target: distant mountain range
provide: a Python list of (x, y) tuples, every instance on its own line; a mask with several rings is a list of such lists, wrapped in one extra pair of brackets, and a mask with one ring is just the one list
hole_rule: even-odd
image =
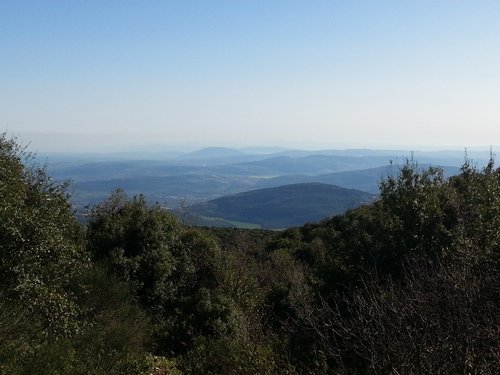
[[(396, 176), (402, 165), (386, 165), (384, 166), (366, 169), (340, 172), (312, 176), (302, 175), (286, 175), (273, 178), (258, 180), (256, 187), (270, 187), (298, 183), (313, 182), (317, 182), (336, 185), (346, 188), (356, 189), (376, 194), (379, 192), (379, 184), (382, 179), (392, 176)], [(458, 174), (460, 168), (451, 166), (442, 166), (445, 177), (449, 177)], [(418, 169), (426, 169), (430, 167), (430, 164), (421, 164)]]
[(247, 154), (244, 152), (236, 149), (220, 147), (209, 147), (184, 154), (178, 157), (181, 159), (189, 159), (193, 160), (219, 158), (238, 157)]
[(190, 214), (202, 219), (216, 219), (228, 223), (232, 221), (259, 225), (264, 228), (283, 228), (302, 225), (308, 222), (315, 222), (327, 217), (342, 213), (349, 209), (355, 208), (374, 200), (376, 195), (353, 189), (348, 189), (333, 185), (318, 183), (303, 183), (256, 190), (222, 197), (192, 206), (189, 210)]
[[(120, 187), (131, 195), (144, 194), (150, 201), (159, 202), (173, 208), (177, 207), (180, 200), (187, 200), (189, 204), (212, 199), (222, 196), (263, 188), (275, 187), (292, 184), (317, 182), (336, 185), (346, 188), (356, 189), (378, 195), (378, 185), (382, 178), (395, 175), (399, 169), (399, 165), (392, 165), (361, 170), (331, 173), (312, 176), (299, 174), (293, 175), (283, 175), (276, 177), (269, 177), (216, 174), (185, 174), (161, 176), (145, 176), (141, 175), (119, 178), (106, 179), (103, 175), (107, 172), (112, 173), (107, 167), (93, 172), (100, 179), (78, 181), (74, 181), (74, 200), (82, 203), (80, 205), (97, 203), (102, 200), (113, 190)], [(459, 168), (447, 166), (443, 167), (446, 176), (457, 174)], [(430, 165), (424, 164), (420, 168), (426, 168)], [(75, 173), (80, 169), (76, 168)]]
[[(171, 152), (167, 150), (158, 152), (140, 152), (101, 154), (56, 154), (37, 157), (43, 164), (47, 163), (49, 173), (57, 180), (71, 179), (73, 183), (71, 194), (76, 209), (84, 211), (84, 207), (101, 202), (113, 189), (122, 188), (130, 195), (144, 194), (147, 200), (172, 209), (177, 209), (182, 201), (191, 205), (254, 190), (297, 184), (313, 183), (328, 184), (378, 195), (378, 184), (383, 178), (396, 175), (400, 166), (412, 153), (400, 150), (319, 150), (314, 151), (264, 147), (239, 149), (212, 147), (186, 153)], [(441, 152), (417, 152), (412, 154), (423, 169), (429, 166), (443, 166), (446, 176), (457, 174), (465, 155), (457, 151)], [(480, 166), (485, 164), (489, 153), (477, 154), (475, 161)], [(220, 219), (212, 225), (227, 225)], [(263, 224), (270, 225), (270, 221)]]

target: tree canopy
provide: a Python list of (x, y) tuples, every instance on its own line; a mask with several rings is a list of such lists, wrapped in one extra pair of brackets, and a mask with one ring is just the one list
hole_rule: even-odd
[(130, 198), (119, 189), (89, 211), (86, 223), (79, 223), (68, 200), (68, 184), (55, 182), (16, 141), (0, 135), (0, 374), (273, 374), (453, 374), (497, 374), (500, 369), (500, 172), (492, 161), (481, 170), (466, 160), (459, 175), (446, 179), (439, 168), (420, 171), (414, 160), (409, 160), (397, 174), (380, 182), (380, 195), (376, 201), (333, 218), (278, 233), (260, 230), (193, 228), (182, 224), (163, 207), (149, 204), (142, 195)]

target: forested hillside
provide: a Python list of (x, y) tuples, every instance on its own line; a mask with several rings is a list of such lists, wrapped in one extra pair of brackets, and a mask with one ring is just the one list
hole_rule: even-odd
[(238, 222), (258, 224), (260, 227), (270, 229), (285, 228), (302, 225), (308, 222), (318, 221), (325, 217), (335, 215), (371, 202), (375, 199), (375, 195), (354, 189), (348, 189), (333, 185), (318, 183), (305, 183), (303, 184), (293, 184), (271, 188), (260, 189), (222, 197), (194, 205), (189, 208), (189, 214), (198, 216), (223, 219), (227, 221), (233, 220)]
[(118, 190), (92, 208), (86, 226), (79, 224), (68, 201), (68, 185), (55, 182), (15, 141), (0, 135), (0, 374), (499, 374), (500, 368), (500, 173), (492, 161), (482, 170), (466, 162), (458, 175), (445, 180), (440, 169), (419, 170), (413, 159), (403, 166), (399, 174), (381, 181), (379, 198), (372, 203), (319, 223), (289, 229), (281, 233), (257, 230), (192, 228), (184, 225), (159, 206), (148, 204), (142, 196), (130, 197)]

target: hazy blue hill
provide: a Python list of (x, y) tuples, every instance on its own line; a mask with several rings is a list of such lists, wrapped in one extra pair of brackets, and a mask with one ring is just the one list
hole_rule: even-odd
[(83, 181), (120, 178), (150, 176), (159, 176), (202, 172), (203, 168), (199, 166), (194, 166), (175, 164), (170, 162), (157, 160), (123, 160), (119, 161), (88, 162), (48, 163), (48, 169), (54, 178), (59, 179), (71, 179), (75, 181)]
[(216, 173), (220, 173), (261, 176), (274, 176), (300, 174), (309, 175), (319, 175), (343, 171), (360, 170), (387, 165), (391, 159), (387, 156), (365, 156), (361, 157), (334, 155), (327, 155), (320, 154), (297, 157), (285, 156), (273, 156), (260, 160), (214, 167), (213, 169)]
[(256, 190), (218, 198), (207, 202), (198, 204), (191, 207), (191, 213), (200, 216), (218, 218), (230, 221), (234, 221), (259, 224), (264, 228), (281, 228), (301, 225), (307, 222), (319, 221), (323, 218), (341, 213), (369, 202), (376, 197), (372, 194), (353, 189), (347, 189), (333, 185), (318, 183), (303, 183)]
[(258, 154), (256, 155), (262, 154), (267, 155), (279, 153), (284, 152), (289, 149), (282, 147), (268, 147), (265, 146), (261, 147), (246, 147), (239, 149), (242, 151), (247, 154)]
[(283, 156), (302, 157), (314, 155), (337, 156), (366, 157), (364, 156), (384, 156), (388, 160), (400, 157), (404, 155), (408, 154), (408, 151), (400, 150), (384, 150), (362, 149), (333, 149), (311, 150), (289, 149), (275, 154), (277, 156)]
[[(75, 181), (81, 181), (149, 176), (166, 176), (190, 174), (211, 175), (273, 177), (288, 175), (299, 175), (314, 176), (342, 172), (368, 169), (387, 165), (391, 160), (396, 164), (404, 162), (405, 156), (397, 157), (393, 155), (380, 154), (376, 151), (366, 150), (325, 150), (320, 152), (332, 154), (312, 154), (308, 151), (290, 151), (297, 156), (288, 156), (276, 154), (247, 154), (237, 150), (221, 148), (211, 148), (192, 153), (191, 156), (198, 155), (198, 159), (183, 158), (171, 159), (104, 160), (90, 160), (86, 158), (68, 158), (65, 162), (58, 159), (49, 159), (48, 168), (51, 175), (58, 179), (71, 179)], [(459, 166), (463, 163), (463, 158), (448, 159), (439, 157), (439, 153), (430, 154), (422, 153), (417, 160), (424, 164)], [(356, 156), (355, 152), (365, 156)], [(350, 155), (341, 155), (346, 152)]]
[[(348, 188), (353, 188), (373, 193), (378, 195), (380, 181), (390, 176), (395, 177), (399, 172), (401, 165), (384, 166), (356, 171), (350, 171), (340, 172), (319, 176), (318, 181), (320, 182), (339, 185)], [(445, 177), (449, 177), (458, 174), (460, 170), (458, 167), (450, 166), (444, 166), (442, 167)], [(425, 170), (429, 168), (430, 164), (423, 164), (418, 167), (418, 170)]]
[[(381, 180), (389, 176), (394, 176), (399, 172), (400, 165), (384, 166), (360, 170), (346, 171), (314, 176), (300, 175), (288, 175), (265, 179), (260, 179), (257, 183), (257, 187), (270, 187), (297, 183), (316, 182), (337, 185), (346, 188), (356, 189), (376, 194), (378, 194), (379, 189), (378, 185)], [(443, 166), (444, 176), (449, 177), (459, 173), (459, 168), (451, 166)], [(427, 164), (423, 164), (418, 169), (426, 169), (431, 165)]]
[[(129, 195), (144, 194), (149, 201), (159, 202), (173, 208), (177, 207), (180, 201), (186, 199), (191, 203), (212, 199), (225, 195), (229, 195), (261, 188), (266, 188), (292, 184), (317, 182), (336, 185), (346, 188), (350, 188), (377, 194), (378, 190), (378, 184), (382, 178), (395, 174), (400, 169), (398, 165), (388, 166), (318, 175), (288, 174), (272, 177), (225, 173), (209, 173), (216, 168), (206, 167), (180, 166), (160, 164), (151, 162), (114, 162), (108, 163), (87, 164), (78, 166), (67, 166), (66, 174), (53, 173), (59, 180), (71, 177), (74, 181), (73, 197), (72, 201), (80, 207), (101, 201), (114, 189), (121, 188), (127, 191)], [(444, 167), (446, 177), (458, 173), (458, 167)], [(232, 168), (221, 168), (221, 172), (226, 172)], [(426, 169), (429, 164), (422, 164), (420, 168)]]
[(52, 163), (60, 163), (75, 162), (79, 163), (86, 162), (106, 162), (127, 161), (146, 160), (165, 161), (172, 160), (183, 154), (181, 152), (173, 151), (124, 151), (122, 152), (96, 153), (98, 152), (90, 153), (83, 153), (74, 152), (76, 153), (62, 152), (45, 152), (36, 154), (35, 157), (39, 162), (44, 163), (48, 160)]
[[(202, 149), (179, 156), (176, 160), (178, 164), (184, 165), (197, 166), (207, 168), (213, 168), (213, 167), (230, 165), (242, 163), (249, 163), (274, 157), (275, 148), (260, 148), (236, 149), (220, 147), (212, 147)], [(213, 172), (215, 173), (219, 173), (221, 168), (219, 168)]]
[(220, 147), (208, 147), (188, 153), (179, 156), (179, 158), (184, 159), (201, 159), (220, 158), (224, 158), (244, 155), (245, 153), (239, 150), (230, 148)]
[(130, 195), (144, 194), (150, 200), (162, 202), (168, 201), (171, 203), (186, 198), (189, 200), (205, 200), (215, 198), (223, 195), (232, 194), (253, 189), (256, 183), (255, 179), (247, 177), (242, 177), (214, 175), (197, 175), (190, 174), (186, 175), (160, 176), (144, 176), (116, 179), (103, 180), (83, 181), (75, 183), (75, 190), (79, 199), (86, 197), (94, 202), (104, 199), (109, 192), (117, 188), (123, 189)]
[[(102, 155), (94, 154), (90, 158), (76, 155), (66, 160), (57, 157), (48, 160), (48, 171), (57, 180), (71, 179), (74, 183), (72, 202), (79, 208), (102, 201), (110, 191), (119, 187), (127, 191), (129, 195), (144, 194), (149, 201), (157, 202), (175, 208), (186, 197), (189, 203), (193, 203), (247, 191), (292, 184), (318, 182), (346, 187), (377, 194), (379, 181), (388, 175), (388, 161), (393, 160), (392, 173), (396, 173), (400, 162), (404, 160), (404, 156), (399, 158), (388, 155), (388, 151), (368, 150), (328, 150), (312, 151), (288, 150), (270, 154), (252, 154), (247, 152), (259, 150), (238, 150), (215, 147), (190, 153), (191, 157), (198, 155), (198, 160), (181, 158), (171, 159), (132, 160), (124, 159), (114, 160), (117, 154)], [(461, 161), (459, 152), (419, 153), (418, 159), (422, 168), (427, 168), (430, 162), (434, 165), (451, 165), (445, 169), (447, 175), (457, 174)], [(448, 159), (455, 154), (457, 159)], [(294, 156), (282, 155), (287, 152)]]

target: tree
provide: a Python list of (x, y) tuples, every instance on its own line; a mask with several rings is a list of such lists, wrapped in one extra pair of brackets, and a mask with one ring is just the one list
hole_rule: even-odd
[(88, 226), (88, 245), (95, 261), (104, 262), (113, 274), (130, 283), (140, 303), (149, 313), (155, 323), (156, 349), (159, 353), (170, 355), (187, 352), (198, 335), (211, 335), (217, 333), (217, 326), (222, 325), (227, 314), (224, 303), (214, 291), (218, 282), (216, 275), (217, 263), (220, 259), (219, 249), (212, 239), (198, 231), (181, 226), (175, 218), (159, 206), (149, 206), (142, 195), (129, 200), (123, 191), (114, 191), (107, 200), (93, 209)]
[[(491, 161), (482, 171), (465, 164), (460, 175), (444, 180), (439, 170), (418, 171), (415, 163), (406, 163), (399, 176), (382, 181), (380, 199), (370, 207), (357, 209), (314, 228), (302, 228), (302, 245), (296, 246), (294, 252), (311, 265), (310, 280), (318, 279), (321, 287), (311, 301), (303, 300), (296, 303), (297, 325), (313, 336), (316, 347), (315, 359), (323, 364), (315, 372), (362, 373), (394, 374), (447, 373), (489, 374), (498, 373), (500, 347), (499, 342), (500, 291), (498, 285), (500, 245), (499, 223), (500, 211), (500, 173)], [(322, 252), (314, 251), (315, 233), (321, 240)], [(340, 288), (335, 274), (346, 283)]]
[(28, 153), (13, 140), (7, 139), (4, 133), (0, 138), (0, 294), (7, 298), (19, 300), (29, 310), (42, 316), (47, 330), (54, 334), (61, 335), (69, 334), (77, 329), (78, 307), (73, 296), (68, 290), (69, 283), (83, 269), (88, 266), (88, 258), (85, 253), (83, 231), (76, 219), (67, 200), (67, 183), (55, 183), (47, 174), (45, 169), (35, 164), (32, 156)]

